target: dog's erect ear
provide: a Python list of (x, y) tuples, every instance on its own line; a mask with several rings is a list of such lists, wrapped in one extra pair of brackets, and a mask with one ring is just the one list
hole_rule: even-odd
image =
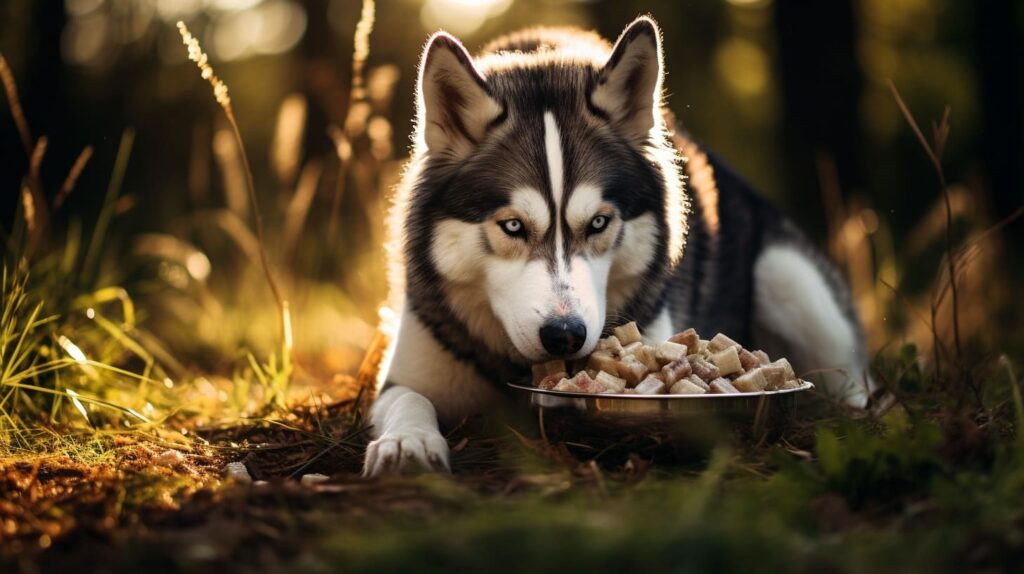
[(418, 89), (418, 126), (428, 150), (433, 153), (448, 152), (458, 157), (469, 153), (484, 136), (489, 125), (503, 113), (502, 105), (493, 98), (484, 78), (476, 69), (468, 52), (456, 38), (444, 32), (438, 32), (431, 37), (424, 50), (421, 62)]
[(642, 16), (630, 24), (619, 37), (607, 62), (600, 73), (597, 86), (591, 96), (591, 103), (608, 114), (615, 128), (626, 138), (640, 145), (646, 141), (660, 111), (663, 73), (661, 38), (660, 28), (651, 17)]

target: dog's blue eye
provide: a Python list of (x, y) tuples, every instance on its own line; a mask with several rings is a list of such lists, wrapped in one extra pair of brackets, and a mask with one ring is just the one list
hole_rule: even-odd
[(499, 222), (499, 225), (506, 234), (513, 237), (521, 237), (525, 236), (525, 225), (518, 219), (510, 219)]
[(609, 220), (608, 216), (603, 215), (598, 215), (592, 219), (590, 225), (589, 229), (590, 233), (600, 233), (607, 227)]

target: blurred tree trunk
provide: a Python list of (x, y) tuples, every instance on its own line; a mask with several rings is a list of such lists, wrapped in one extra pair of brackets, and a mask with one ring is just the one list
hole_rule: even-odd
[[(1024, 88), (1024, 44), (1022, 40), (1024, 15), (1021, 3), (1001, 0), (980, 0), (973, 3), (980, 90), (980, 101), (983, 125), (981, 138), (982, 156), (995, 212), (993, 217), (997, 220), (1005, 217), (1024, 204)], [(1008, 237), (1019, 246), (1024, 239), (1024, 222), (1019, 222), (1008, 228)], [(1017, 253), (1018, 260), (1024, 258), (1024, 254)]]
[(798, 0), (777, 0), (775, 13), (782, 84), (783, 112), (782, 129), (787, 146), (786, 155), (791, 201), (798, 211), (795, 215), (802, 221), (821, 221), (824, 214), (817, 174), (817, 155), (824, 153), (835, 161), (840, 189), (846, 195), (863, 185), (864, 177), (861, 161), (862, 136), (859, 125), (859, 103), (863, 82), (855, 55), (857, 32), (853, 2), (849, 0), (830, 0), (826, 2), (810, 2)]

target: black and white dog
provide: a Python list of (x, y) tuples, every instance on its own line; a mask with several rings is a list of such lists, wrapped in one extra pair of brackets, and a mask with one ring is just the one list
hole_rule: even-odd
[(416, 469), (449, 470), (448, 446), (438, 427), (487, 410), (505, 400), (504, 382), (528, 376), (530, 364), (558, 357), (580, 357), (590, 353), (604, 331), (634, 319), (649, 339), (657, 342), (689, 326), (709, 335), (721, 331), (745, 345), (789, 358), (799, 372), (815, 371), (823, 390), (863, 407), (873, 387), (866, 373), (863, 338), (847, 287), (838, 274), (790, 221), (728, 169), (675, 130), (662, 98), (663, 61), (659, 26), (649, 17), (641, 17), (628, 26), (613, 46), (595, 34), (569, 29), (532, 29), (497, 39), (473, 59), (457, 39), (442, 32), (431, 37), (423, 51), (418, 88), (418, 111), (413, 152), (389, 221), (392, 295), (400, 316), (384, 383), (371, 415), (375, 439), (367, 448), (365, 474), (378, 475)]

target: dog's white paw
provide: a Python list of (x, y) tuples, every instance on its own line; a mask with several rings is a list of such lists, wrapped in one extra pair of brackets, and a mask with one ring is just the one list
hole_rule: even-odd
[(406, 430), (387, 433), (367, 445), (363, 475), (371, 477), (402, 474), (414, 474), (420, 472), (450, 472), (449, 459), (449, 447), (444, 437), (437, 430)]

